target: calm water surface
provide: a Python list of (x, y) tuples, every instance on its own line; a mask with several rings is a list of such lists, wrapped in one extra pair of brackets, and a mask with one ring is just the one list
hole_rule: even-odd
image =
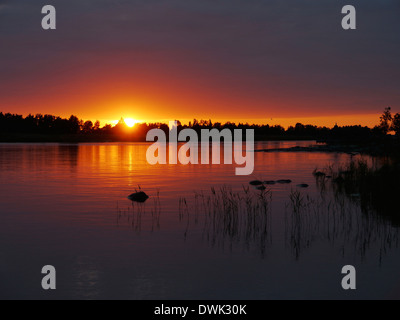
[[(397, 230), (387, 222), (366, 218), (353, 200), (335, 198), (331, 187), (318, 185), (312, 173), (314, 169), (347, 163), (350, 158), (348, 154), (295, 152), (255, 153), (255, 172), (250, 176), (235, 176), (235, 165), (148, 165), (145, 155), (149, 144), (141, 143), (67, 145), (61, 144), (0, 144), (0, 298), (53, 299), (250, 299), (400, 298), (400, 253), (397, 247)], [(277, 184), (270, 187), (267, 218), (239, 217), (240, 223), (226, 223), (222, 215), (218, 221), (207, 215), (213, 202), (211, 187), (219, 194), (220, 187), (242, 194), (251, 179), (271, 180), (292, 179), (292, 184)], [(341, 287), (341, 268), (349, 263), (357, 268), (357, 291), (344, 291)], [(52, 291), (41, 290), (41, 268), (47, 264), (55, 266), (57, 273), (57, 289)], [(309, 146), (311, 141), (257, 143), (255, 149)], [(126, 197), (140, 187), (151, 196), (143, 206), (133, 205)], [(298, 190), (308, 206), (295, 216), (289, 196)], [(248, 194), (257, 197), (261, 192), (250, 188)], [(311, 186), (306, 189), (296, 188), (301, 182)]]

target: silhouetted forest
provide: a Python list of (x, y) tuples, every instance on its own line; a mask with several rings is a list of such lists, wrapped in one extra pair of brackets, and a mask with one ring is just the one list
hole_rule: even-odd
[[(128, 127), (122, 118), (115, 127), (107, 124), (100, 128), (100, 122), (84, 121), (73, 115), (67, 119), (52, 115), (45, 114), (29, 115), (25, 117), (21, 115), (0, 112), (0, 140), (4, 142), (13, 141), (28, 142), (32, 141), (67, 142), (96, 141), (146, 141), (146, 134), (151, 129), (157, 128), (163, 130), (168, 138), (168, 125), (164, 123), (138, 123), (133, 128)], [(384, 111), (374, 128), (365, 127), (358, 125), (341, 127), (336, 125), (332, 128), (310, 125), (306, 125), (299, 123), (286, 129), (279, 125), (259, 125), (244, 123), (235, 124), (230, 122), (222, 123), (209, 120), (193, 120), (187, 125), (183, 125), (178, 121), (178, 131), (187, 128), (192, 128), (198, 132), (202, 129), (210, 129), (215, 128), (219, 130), (226, 129), (254, 129), (256, 140), (266, 140), (303, 139), (318, 140), (327, 142), (332, 141), (353, 142), (368, 141), (380, 139), (392, 132), (400, 137), (400, 113), (392, 114), (389, 106)]]

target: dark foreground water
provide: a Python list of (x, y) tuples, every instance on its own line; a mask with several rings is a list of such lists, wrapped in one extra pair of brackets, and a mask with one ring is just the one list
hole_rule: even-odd
[[(313, 169), (347, 163), (351, 155), (331, 153), (255, 153), (255, 172), (250, 176), (235, 176), (234, 165), (148, 165), (145, 156), (148, 144), (0, 144), (0, 299), (257, 299), (400, 298), (400, 253), (397, 247), (397, 229), (388, 222), (363, 213), (355, 200), (336, 194), (329, 182), (321, 186), (312, 174)], [(357, 291), (342, 290), (342, 266), (355, 265), (357, 272)], [(57, 272), (57, 290), (45, 291), (41, 286), (43, 265), (53, 265)], [(268, 193), (246, 188), (251, 179), (273, 180), (292, 179), (293, 183), (272, 185)], [(151, 196), (143, 206), (133, 205), (126, 197), (139, 187)], [(256, 144), (257, 149), (310, 145), (310, 142), (272, 142)], [(295, 186), (305, 182), (311, 186), (303, 190)], [(296, 199), (302, 205), (295, 209)]]

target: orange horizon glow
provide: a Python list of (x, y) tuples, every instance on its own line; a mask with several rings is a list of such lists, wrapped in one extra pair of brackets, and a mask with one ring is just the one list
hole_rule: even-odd
[[(234, 118), (202, 116), (194, 116), (191, 118), (185, 118), (173, 117), (160, 119), (158, 118), (145, 118), (139, 119), (131, 117), (117, 116), (110, 119), (103, 119), (95, 117), (83, 117), (78, 114), (72, 114), (85, 121), (89, 120), (93, 122), (100, 121), (100, 127), (104, 127), (106, 125), (114, 126), (118, 124), (121, 118), (122, 118), (127, 126), (132, 128), (139, 123), (162, 123), (169, 124), (170, 121), (179, 120), (184, 125), (188, 125), (193, 122), (194, 119), (201, 120), (210, 120), (214, 123), (218, 122), (223, 124), (229, 122), (238, 124), (240, 123), (244, 123), (259, 125), (268, 125), (272, 126), (279, 125), (286, 129), (291, 126), (295, 126), (297, 122), (306, 125), (312, 125), (322, 127), (333, 128), (336, 124), (339, 126), (348, 126), (357, 125), (366, 126), (372, 128), (379, 124), (380, 113), (375, 114), (336, 115), (313, 117), (295, 117), (263, 118)], [(47, 113), (64, 118), (68, 118), (72, 115), (67, 113), (61, 114)], [(34, 115), (42, 112), (30, 112)], [(7, 113), (9, 111), (4, 111), (0, 109), (0, 112)], [(25, 118), (29, 113), (21, 115)]]
[[(373, 108), (369, 106), (363, 110), (357, 94), (344, 102), (341, 97), (337, 97), (311, 96), (287, 97), (287, 88), (281, 88), (273, 92), (266, 93), (267, 97), (259, 95), (252, 96), (247, 87), (230, 92), (226, 87), (219, 88), (220, 82), (201, 87), (195, 78), (181, 80), (179, 74), (168, 78), (159, 77), (156, 71), (152, 74), (142, 74), (140, 81), (122, 74), (118, 65), (103, 71), (106, 76), (90, 72), (72, 81), (69, 75), (62, 76), (54, 87), (53, 95), (44, 95), (41, 88), (24, 96), (5, 96), (0, 103), (0, 111), (21, 114), (25, 116), (29, 114), (50, 114), (67, 118), (72, 114), (83, 120), (100, 121), (102, 127), (106, 124), (115, 125), (116, 119), (125, 118), (134, 119), (138, 122), (154, 123), (158, 122), (167, 123), (174, 120), (179, 120), (186, 125), (195, 118), (224, 123), (228, 121), (238, 123), (280, 125), (285, 128), (300, 123), (320, 126), (333, 127), (336, 123), (340, 126), (349, 125), (359, 125), (373, 127), (378, 124), (381, 113), (389, 104), (372, 102)], [(392, 113), (399, 112), (397, 105), (392, 103)], [(45, 83), (42, 88), (46, 88), (49, 84)], [(41, 82), (48, 81), (44, 78)]]
[[(202, 120), (210, 120), (214, 123), (218, 122), (222, 123), (230, 122), (238, 124), (239, 123), (246, 123), (260, 125), (269, 125), (271, 126), (280, 125), (286, 129), (291, 126), (295, 126), (297, 122), (306, 125), (312, 125), (331, 128), (337, 124), (339, 126), (346, 126), (357, 125), (366, 126), (372, 128), (379, 123), (379, 118), (381, 114), (377, 113), (378, 114), (367, 114), (345, 115), (338, 115), (315, 117), (296, 117), (260, 119), (254, 118), (245, 119), (243, 118), (230, 119), (224, 118), (200, 117), (186, 118), (181, 118), (176, 117), (174, 118), (156, 119), (152, 118), (140, 120), (122, 117), (127, 125), (131, 127), (138, 123), (169, 123), (169, 121), (179, 120), (184, 125), (188, 125), (190, 121), (193, 124), (193, 119)], [(114, 126), (120, 121), (118, 120), (100, 119), (101, 126), (108, 124)]]
[[(131, 118), (126, 118), (122, 117), (122, 118), (127, 126), (131, 128), (134, 127), (135, 124), (139, 123), (143, 123), (145, 121), (138, 120)], [(108, 120), (110, 121), (105, 121), (104, 125), (107, 124), (111, 124), (113, 126), (117, 125), (120, 121), (121, 120)], [(101, 121), (100, 123), (102, 123)]]
[[(115, 67), (103, 69), (104, 75), (89, 69), (82, 77), (71, 79), (71, 75), (62, 75), (53, 86), (54, 94), (46, 95), (41, 88), (47, 88), (49, 84), (43, 83), (43, 86), (25, 96), (3, 96), (0, 105), (0, 111), (21, 114), (25, 116), (29, 114), (51, 114), (67, 118), (72, 114), (83, 120), (100, 121), (102, 127), (106, 124), (115, 125), (118, 118), (132, 119), (138, 122), (157, 123), (155, 122), (167, 123), (174, 120), (179, 120), (186, 125), (195, 118), (224, 123), (228, 121), (238, 123), (280, 125), (285, 128), (300, 123), (320, 126), (333, 127), (336, 123), (340, 126), (357, 125), (373, 127), (379, 123), (379, 116), (388, 104), (373, 102), (366, 108), (362, 108), (363, 102), (356, 94), (345, 101), (339, 96), (302, 95), (293, 97), (287, 94), (288, 88), (270, 89), (263, 95), (253, 95), (248, 87), (226, 88), (215, 79), (207, 86), (195, 77), (182, 79), (182, 74), (170, 76), (171, 72), (164, 71), (167, 75), (159, 76), (160, 69), (154, 70), (154, 73), (141, 74), (140, 81), (123, 74), (117, 60)], [(399, 112), (396, 103), (392, 103), (392, 113)], [(39, 81), (46, 82), (46, 77)]]

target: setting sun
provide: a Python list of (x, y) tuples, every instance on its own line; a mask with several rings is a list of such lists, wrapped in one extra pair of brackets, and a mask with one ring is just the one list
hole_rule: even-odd
[(131, 118), (123, 118), (120, 120), (112, 120), (111, 122), (113, 126), (117, 125), (122, 119), (128, 127), (133, 127), (136, 123), (140, 122), (138, 120)]
[(128, 127), (133, 127), (138, 121), (134, 119), (130, 118), (128, 118), (124, 119), (125, 122)]

